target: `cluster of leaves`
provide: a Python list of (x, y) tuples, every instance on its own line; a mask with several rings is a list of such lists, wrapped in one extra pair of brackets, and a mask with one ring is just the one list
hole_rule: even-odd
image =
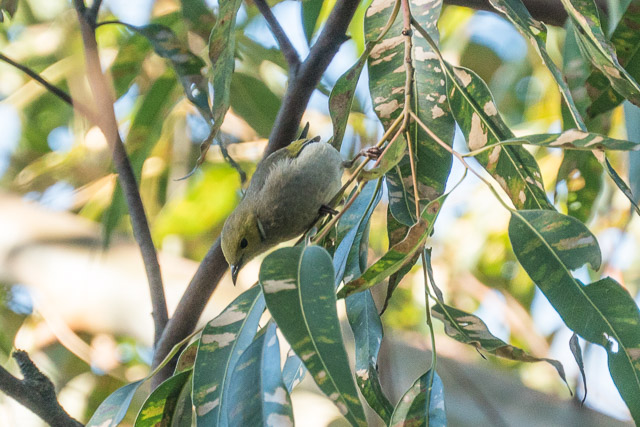
[[(329, 238), (315, 239), (317, 244), (279, 249), (263, 259), (258, 285), (245, 292), (202, 329), (176, 347), (167, 360), (180, 352), (175, 373), (150, 394), (138, 412), (135, 425), (204, 425), (293, 425), (290, 392), (307, 372), (352, 425), (367, 425), (359, 391), (370, 408), (388, 425), (445, 425), (444, 389), (434, 366), (417, 379), (395, 406), (384, 393), (378, 377), (377, 361), (383, 334), (379, 311), (369, 289), (388, 280), (385, 308), (398, 284), (420, 257), (428, 278), (429, 252), (425, 249), (447, 195), (445, 190), (454, 156), (463, 159), (451, 149), (456, 124), (461, 128), (471, 154), (506, 194), (508, 201), (487, 181), (499, 202), (510, 212), (509, 236), (516, 258), (574, 334), (607, 350), (610, 374), (636, 422), (640, 423), (640, 311), (630, 294), (616, 281), (608, 277), (583, 285), (571, 272), (587, 264), (596, 272), (602, 263), (597, 239), (585, 225), (595, 199), (593, 191), (575, 191), (571, 196), (581, 206), (562, 215), (547, 198), (538, 162), (523, 144), (567, 149), (561, 173), (568, 176), (577, 169), (587, 176), (602, 167), (638, 211), (637, 200), (606, 158), (606, 150), (637, 151), (638, 144), (611, 138), (590, 128), (593, 118), (626, 101), (640, 104), (640, 91), (633, 47), (638, 36), (632, 29), (638, 17), (637, 1), (632, 2), (610, 39), (603, 32), (593, 0), (562, 0), (571, 20), (567, 31), (592, 71), (564, 76), (546, 52), (546, 26), (532, 18), (519, 0), (492, 0), (492, 4), (532, 43), (557, 83), (564, 104), (564, 133), (516, 137), (501, 116), (488, 86), (474, 71), (447, 63), (437, 46), (441, 1), (374, 0), (364, 14), (366, 47), (361, 57), (334, 85), (329, 101), (334, 129), (332, 143), (341, 146), (361, 71), (367, 66), (373, 107), (386, 133), (377, 145), (384, 149), (382, 158), (369, 170), (358, 169), (357, 189), (352, 192), (345, 213), (324, 227), (335, 227)], [(256, 111), (229, 94), (236, 88), (257, 85), (270, 98), (271, 91), (252, 76), (234, 71), (234, 56), (245, 49), (258, 49), (250, 40), (238, 40), (234, 31), (241, 0), (223, 2), (215, 18), (200, 2), (183, 10), (194, 30), (206, 33), (214, 103), (209, 108), (209, 83), (201, 72), (205, 62), (185, 48), (169, 27), (160, 24), (130, 28), (150, 41), (155, 52), (170, 61), (187, 96), (211, 126), (197, 163), (201, 163), (230, 105), (264, 136), (275, 117), (253, 116)], [(447, 304), (432, 279), (425, 287), (430, 328), (432, 315), (444, 324), (447, 335), (487, 353), (516, 361), (550, 363), (564, 380), (563, 366), (554, 360), (537, 358), (493, 336), (478, 317)], [(370, 266), (367, 259), (370, 221), (385, 185), (389, 196), (388, 219), (389, 251)], [(143, 380), (125, 386), (106, 398), (87, 425), (118, 425)], [(134, 140), (132, 159), (138, 175), (149, 152), (150, 126), (164, 114), (160, 108), (134, 122), (128, 138)], [(352, 375), (336, 311), (337, 298), (344, 298), (355, 341), (355, 381)], [(111, 69), (119, 74), (123, 91), (139, 72), (139, 57), (123, 49)], [(307, 37), (310, 41), (320, 12), (317, 2), (305, 2), (303, 13)], [(166, 105), (155, 98), (167, 96), (174, 88), (159, 78), (147, 96), (149, 106)], [(293, 350), (281, 370), (277, 327)], [(215, 23), (209, 38), (203, 16)], [(574, 339), (571, 348), (580, 364), (582, 357)], [(586, 83), (588, 96), (578, 96), (576, 89)], [(266, 307), (272, 319), (259, 327)]]

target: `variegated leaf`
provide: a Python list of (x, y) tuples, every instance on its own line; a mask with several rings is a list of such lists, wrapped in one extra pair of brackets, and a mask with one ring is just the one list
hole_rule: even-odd
[(530, 135), (509, 139), (501, 142), (506, 145), (515, 144), (527, 144), (540, 146), (553, 147), (568, 149), (589, 151), (594, 150), (612, 150), (635, 151), (640, 150), (640, 144), (624, 140), (620, 140), (608, 137), (604, 135), (580, 131), (575, 129), (571, 129), (560, 134), (546, 134)]
[(417, 380), (405, 393), (400, 400), (394, 411), (393, 416), (389, 425), (393, 427), (446, 427), (447, 423), (446, 418), (444, 392), (444, 388), (441, 379), (435, 371), (429, 370)]
[(167, 379), (154, 390), (148, 397), (140, 409), (134, 425), (136, 427), (154, 427), (160, 425), (171, 425), (177, 404), (184, 386), (188, 381), (191, 376), (192, 372), (188, 370), (179, 373)]

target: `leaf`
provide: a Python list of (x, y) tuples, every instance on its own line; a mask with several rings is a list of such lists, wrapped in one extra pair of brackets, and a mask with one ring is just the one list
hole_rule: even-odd
[(263, 333), (256, 337), (250, 346), (244, 351), (237, 364), (233, 374), (230, 388), (229, 425), (241, 427), (248, 426), (294, 426), (291, 401), (282, 379), (280, 368), (280, 354), (275, 323), (271, 322)]
[(308, 44), (311, 45), (312, 38), (316, 28), (318, 25), (318, 20), (323, 4), (323, 0), (305, 0), (301, 2), (301, 11), (302, 23), (305, 37)]
[(132, 399), (139, 386), (144, 382), (144, 379), (126, 385), (118, 389), (102, 402), (86, 425), (88, 427), (116, 427), (122, 421), (126, 414)]
[(380, 164), (376, 167), (371, 169), (362, 171), (359, 177), (362, 180), (369, 180), (376, 179), (383, 176), (398, 165), (398, 164), (403, 158), (407, 148), (405, 139), (401, 136), (400, 136), (394, 140), (390, 141), (386, 147), (380, 160)]
[(360, 277), (345, 284), (338, 294), (338, 298), (344, 298), (355, 293), (363, 291), (381, 282), (392, 274), (396, 273), (414, 257), (416, 253), (420, 252), (424, 246), (426, 239), (432, 232), (435, 221), (443, 203), (446, 199), (447, 193), (430, 202), (423, 211), (420, 220), (410, 228), (406, 236), (402, 241), (391, 247), (387, 253), (375, 263), (366, 270)]
[(283, 367), (282, 372), (283, 381), (288, 391), (291, 392), (295, 386), (301, 382), (305, 375), (307, 371), (302, 361), (295, 353), (291, 348)]
[(201, 72), (206, 65), (202, 59), (189, 51), (182, 43), (171, 29), (163, 25), (157, 24), (153, 24), (138, 27), (127, 24), (125, 25), (148, 39), (157, 54), (162, 57), (169, 60), (179, 79), (183, 87), (187, 97), (198, 109), (205, 119), (210, 120), (212, 117), (209, 105), (209, 93), (207, 80)]
[(200, 339), (194, 341), (190, 344), (181, 352), (176, 365), (174, 375), (181, 372), (187, 371), (192, 369), (194, 364), (200, 342)]
[(10, 17), (14, 16), (18, 6), (18, 0), (0, 0), (0, 23), (4, 23), (4, 16), (3, 12), (7, 14)]
[(586, 223), (591, 216), (592, 207), (599, 194), (602, 184), (602, 173), (603, 169), (600, 163), (595, 156), (591, 153), (581, 151), (567, 150), (564, 154), (563, 160), (558, 171), (557, 183), (565, 181), (568, 190), (567, 201), (567, 213), (571, 216), (576, 218), (582, 222)]
[[(370, 290), (350, 296), (346, 300), (347, 317), (355, 338), (356, 366), (356, 381), (362, 394), (369, 405), (387, 424), (394, 409), (383, 392), (378, 378), (377, 363), (378, 354), (383, 335), (383, 328)], [(346, 281), (361, 275), (367, 264), (368, 238), (369, 222), (372, 214), (382, 195), (381, 188), (381, 181), (366, 183), (360, 195), (341, 218), (337, 226), (338, 238), (342, 237), (334, 255), (333, 264), (336, 271), (336, 285), (342, 281), (344, 275)]]
[(30, 298), (30, 295), (23, 295), (29, 292), (26, 288), (20, 285), (9, 286), (0, 284), (0, 365), (4, 365), (14, 349), (14, 343), (16, 335), (29, 315), (31, 314), (32, 308), (30, 301), (23, 304), (20, 303), (20, 297), (26, 297)]
[[(126, 139), (125, 144), (134, 174), (139, 184), (144, 163), (159, 139), (162, 128), (158, 124), (163, 122), (171, 106), (170, 100), (176, 81), (173, 77), (165, 74), (156, 80), (144, 97), (140, 106), (136, 113)], [(109, 246), (112, 235), (122, 218), (128, 214), (128, 208), (122, 188), (119, 184), (115, 189), (109, 207), (104, 213), (102, 218), (103, 228), (103, 244), (105, 248)]]
[(175, 409), (171, 423), (171, 427), (192, 427), (194, 422), (193, 415), (193, 406), (191, 392), (192, 394), (193, 375), (190, 375), (187, 381), (182, 388), (177, 400)]
[(334, 272), (330, 256), (325, 250), (317, 246), (303, 247), (290, 247), (277, 250), (268, 255), (262, 263), (259, 276), (260, 283), (263, 289), (267, 306), (282, 333), (296, 353), (300, 357), (320, 388), (334, 403), (351, 424), (365, 426), (366, 421), (349, 365), (337, 315), (334, 281)]
[(182, 14), (190, 29), (204, 39), (208, 38), (212, 28), (215, 25), (216, 19), (212, 12), (205, 2), (204, 0), (180, 0), (181, 6)]
[(543, 62), (551, 73), (559, 88), (564, 101), (569, 110), (573, 126), (586, 132), (586, 126), (583, 121), (577, 106), (574, 102), (569, 87), (565, 81), (560, 70), (553, 61), (546, 50), (547, 29), (543, 23), (534, 19), (521, 1), (522, 0), (490, 0), (492, 6), (506, 16), (514, 25), (521, 34), (532, 42)]
[(592, 0), (561, 0), (576, 29), (576, 34), (579, 46), (584, 56), (590, 60), (594, 67), (601, 71), (609, 81), (613, 89), (635, 104), (640, 104), (640, 86), (618, 61), (614, 48), (609, 42), (602, 30), (596, 5)]
[[(209, 41), (209, 49), (208, 53), (212, 68), (212, 83), (214, 95), (212, 110), (213, 125), (209, 135), (201, 145), (200, 150), (200, 155), (196, 163), (196, 168), (204, 162), (207, 151), (218, 133), (230, 104), (229, 96), (232, 76), (234, 71), (235, 33), (235, 25), (238, 11), (242, 2), (241, 0), (230, 0), (219, 3), (218, 18), (215, 26), (212, 30)], [(221, 148), (226, 152), (222, 143)]]
[(277, 113), (280, 108), (281, 102), (280, 98), (276, 95), (260, 80), (246, 74), (237, 72), (232, 74), (230, 104), (235, 113), (241, 117), (262, 137), (267, 138), (269, 135), (274, 124)]
[[(468, 147), (472, 151), (515, 137), (501, 118), (486, 83), (471, 70), (446, 64), (448, 75), (449, 102), (453, 113), (467, 141)], [(517, 209), (554, 209), (546, 197), (539, 167), (533, 156), (524, 147), (496, 145), (492, 150), (480, 152), (475, 158), (495, 179), (506, 192)]]
[(152, 392), (141, 407), (135, 422), (135, 427), (152, 427), (160, 425), (169, 425), (172, 421), (175, 409), (184, 385), (189, 379), (191, 375), (191, 371), (185, 371), (177, 374), (167, 379)]
[[(374, 46), (368, 59), (369, 85), (374, 110), (386, 131), (404, 110), (406, 75), (403, 28), (402, 18), (397, 18), (382, 41)], [(445, 77), (437, 57), (427, 43), (418, 33), (414, 32), (412, 38), (412, 64), (415, 69), (412, 108), (424, 123), (446, 144), (452, 144), (455, 124), (446, 101)], [(452, 161), (451, 154), (415, 123), (411, 122), (408, 129), (415, 158), (415, 170), (421, 209), (444, 192)], [(389, 190), (389, 201), (392, 213), (397, 220), (406, 225), (413, 225), (416, 221), (411, 161), (408, 152), (401, 161), (387, 173), (387, 183)], [(395, 3), (393, 0), (378, 0), (373, 2), (367, 11), (365, 21), (365, 34), (368, 41), (375, 40), (387, 22)], [(431, 32), (432, 37), (437, 38), (437, 24), (442, 2), (438, 0), (432, 2), (410, 1), (411, 10)]]
[[(640, 76), (640, 32), (637, 31), (640, 24), (640, 3), (636, 0), (630, 2), (611, 37), (610, 42), (615, 49), (617, 59), (621, 66), (625, 68), (633, 78), (637, 80)], [(620, 104), (625, 98), (613, 89), (608, 79), (600, 72), (594, 70), (589, 77), (587, 83), (588, 94), (593, 101), (588, 110), (589, 115), (593, 117), (610, 110)]]
[[(635, 142), (640, 142), (640, 110), (639, 108), (628, 103), (624, 104), (625, 121), (628, 139)], [(629, 177), (630, 189), (633, 195), (634, 200), (636, 204), (640, 203), (640, 153), (630, 152), (628, 162)]]
[(196, 409), (196, 419), (198, 425), (208, 425), (227, 426), (226, 414), (229, 397), (228, 391), (232, 373), (241, 354), (250, 344), (256, 332), (260, 318), (264, 310), (264, 301), (260, 288), (256, 286), (246, 291), (237, 298), (218, 316), (209, 322), (203, 329), (193, 371), (193, 403)]
[(581, 150), (585, 151), (598, 150), (609, 150), (640, 151), (640, 144), (628, 141), (611, 138), (600, 134), (585, 132), (575, 129), (571, 129), (560, 134), (543, 134), (523, 136), (502, 141), (504, 145), (515, 144), (526, 144), (549, 147), (557, 147), (565, 149)]
[(612, 279), (606, 278), (585, 286), (571, 275), (571, 271), (588, 262), (595, 269), (600, 268), (601, 254), (595, 238), (589, 230), (576, 219), (551, 211), (513, 211), (509, 226), (509, 235), (515, 255), (528, 274), (544, 294), (569, 328), (585, 339), (606, 349), (612, 378), (636, 422), (640, 422), (640, 313), (634, 300), (625, 289)]
[(610, 163), (608, 159), (604, 156), (601, 157), (604, 157), (604, 161), (599, 159), (601, 164), (604, 166), (605, 170), (609, 175), (612, 179), (616, 185), (628, 199), (638, 215), (640, 215), (640, 208), (636, 202), (637, 198), (626, 183), (615, 170)]
[[(420, 256), (420, 254), (416, 253), (411, 260), (394, 273), (389, 276), (387, 290), (385, 300), (380, 315), (381, 315), (385, 312), (387, 308), (393, 293), (403, 278), (413, 267)], [(398, 243), (405, 239), (409, 230), (409, 227), (397, 221), (388, 208), (387, 211), (387, 232), (389, 243), (389, 248), (391, 248)]]
[(577, 335), (574, 331), (571, 338), (569, 343), (570, 349), (579, 368), (582, 379), (584, 394), (580, 404), (584, 404), (587, 396), (587, 384), (582, 352)]
[(395, 427), (406, 426), (417, 427), (421, 426), (438, 427), (444, 427), (447, 425), (446, 418), (444, 394), (444, 389), (441, 379), (435, 371), (429, 370), (417, 380), (405, 393), (400, 400), (394, 411), (393, 416), (389, 425)]
[(442, 321), (445, 327), (445, 333), (449, 336), (460, 342), (471, 345), (479, 351), (484, 351), (495, 356), (522, 362), (534, 362), (545, 361), (554, 367), (564, 382), (567, 383), (563, 366), (559, 361), (552, 359), (534, 357), (517, 347), (508, 344), (491, 334), (485, 323), (478, 317), (474, 315), (444, 304), (438, 301), (438, 303), (432, 307), (433, 316)]

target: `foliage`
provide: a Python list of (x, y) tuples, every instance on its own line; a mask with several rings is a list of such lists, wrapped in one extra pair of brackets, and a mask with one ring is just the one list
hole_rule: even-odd
[[(527, 345), (526, 338), (512, 334), (517, 346), (491, 333), (475, 309), (449, 289), (439, 290), (432, 275), (430, 247), (444, 246), (437, 238), (447, 205), (463, 187), (470, 171), (485, 192), (481, 203), (499, 205), (509, 222), (495, 253), (487, 237), (484, 258), (461, 266), (531, 311), (535, 285), (574, 335), (569, 345), (587, 387), (582, 352), (577, 336), (606, 350), (609, 372), (634, 421), (640, 425), (640, 312), (629, 287), (608, 274), (597, 237), (613, 204), (624, 204), (625, 227), (638, 218), (638, 171), (629, 171), (630, 185), (616, 171), (627, 160), (637, 166), (638, 130), (622, 124), (622, 103), (640, 105), (637, 27), (640, 7), (634, 0), (621, 13), (621, 21), (607, 33), (593, 0), (562, 0), (569, 22), (565, 29), (549, 28), (532, 16), (520, 0), (491, 0), (491, 4), (522, 34), (535, 53), (522, 66), (547, 77), (545, 105), (515, 99), (504, 71), (472, 68), (473, 57), (447, 55), (457, 37), (448, 14), (464, 13), (452, 7), (441, 14), (442, 0), (372, 0), (351, 23), (353, 38), (365, 42), (339, 78), (323, 80), (317, 92), (329, 110), (332, 144), (344, 152), (357, 150), (356, 141), (373, 142), (383, 153), (373, 166), (367, 158), (352, 171), (342, 213), (317, 225), (296, 245), (276, 249), (261, 261), (257, 284), (245, 291), (193, 336), (187, 338), (143, 380), (123, 384), (93, 409), (87, 425), (116, 425), (135, 412), (134, 425), (294, 425), (291, 390), (307, 374), (351, 425), (362, 426), (376, 417), (387, 425), (446, 425), (444, 385), (438, 371), (434, 319), (444, 326), (445, 335), (480, 352), (520, 364), (547, 362), (569, 386), (562, 363)], [(133, 173), (138, 180), (156, 242), (180, 234), (189, 257), (198, 258), (206, 251), (198, 235), (218, 234), (245, 178), (235, 172), (253, 168), (245, 159), (232, 160), (243, 153), (241, 142), (268, 137), (286, 103), (296, 103), (283, 95), (285, 77), (296, 78), (281, 37), (276, 34), (280, 50), (253, 38), (251, 23), (261, 19), (252, 2), (223, 1), (214, 13), (204, 1), (176, 2), (170, 13), (156, 13), (149, 25), (132, 25), (106, 19), (108, 12), (102, 7), (98, 43), (119, 49), (107, 66), (119, 103), (135, 102), (119, 119)], [(7, 99), (38, 125), (24, 132), (3, 178), (3, 185), (17, 192), (36, 194), (63, 178), (80, 187), (100, 188), (75, 207), (78, 214), (102, 222), (106, 246), (115, 232), (129, 229), (123, 220), (130, 213), (122, 189), (110, 180), (109, 147), (91, 145), (92, 132), (67, 110), (46, 115), (39, 103), (51, 94), (19, 90)], [(379, 378), (379, 353), (393, 322), (412, 302), (407, 296), (415, 265), (421, 269), (426, 323), (434, 355), (431, 367), (399, 396), (390, 396)], [(0, 291), (0, 347), (4, 359), (27, 314), (10, 309), (9, 286)], [(299, 8), (305, 42), (313, 47), (334, 2), (307, 0)], [(3, 45), (10, 46), (12, 25), (38, 25), (29, 2), (0, 1)], [(85, 142), (61, 151), (42, 143), (57, 129), (75, 130)], [(64, 65), (66, 50), (24, 58), (36, 69)], [(561, 126), (530, 119), (535, 109), (551, 108), (564, 118)], [(161, 372), (178, 353), (178, 366), (151, 391), (141, 385)], [(337, 307), (344, 303), (353, 341), (343, 336)], [(83, 99), (83, 85), (58, 81), (76, 99)], [(451, 185), (457, 165), (466, 169), (458, 185)], [(549, 39), (564, 38), (564, 57)], [(535, 123), (524, 133), (513, 118)], [(454, 144), (456, 125), (467, 146)], [(176, 129), (187, 129), (184, 140), (173, 140)], [(281, 370), (281, 350), (292, 348)], [(358, 85), (366, 66), (369, 85)], [(441, 42), (439, 26), (452, 30)], [(354, 347), (355, 364), (351, 364), (347, 349)], [(381, 138), (370, 129), (381, 125)], [(602, 184), (602, 170), (611, 178)], [(169, 197), (179, 187), (180, 198)], [(506, 267), (515, 272), (505, 279)]]

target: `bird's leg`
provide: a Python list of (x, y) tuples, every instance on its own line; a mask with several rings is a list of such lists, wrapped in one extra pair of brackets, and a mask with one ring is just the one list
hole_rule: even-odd
[(319, 208), (318, 213), (321, 215), (337, 215), (339, 212), (331, 207), (327, 205), (324, 204)]
[(358, 152), (356, 156), (351, 160), (343, 162), (343, 166), (348, 169), (351, 168), (360, 157), (366, 157), (372, 160), (376, 160), (381, 156), (382, 150), (378, 147), (372, 146), (374, 147), (364, 148)]

